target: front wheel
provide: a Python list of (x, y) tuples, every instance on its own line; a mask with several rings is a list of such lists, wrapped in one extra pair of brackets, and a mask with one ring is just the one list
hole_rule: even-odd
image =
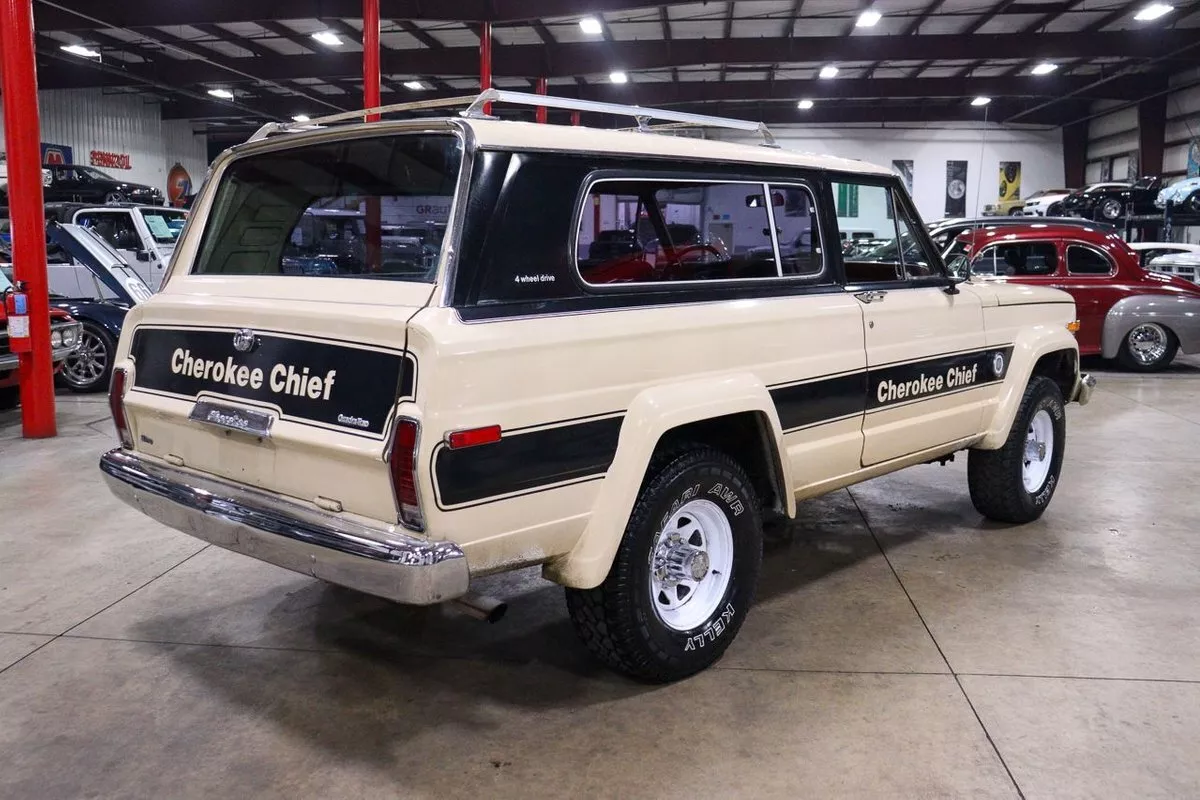
[(103, 328), (90, 322), (83, 322), (79, 346), (65, 360), (59, 374), (62, 383), (73, 392), (85, 393), (107, 390), (115, 353), (115, 343), (111, 337)]
[(1100, 218), (1110, 221), (1118, 219), (1122, 214), (1123, 210), (1123, 206), (1120, 200), (1116, 198), (1108, 198), (1101, 203), (1098, 209), (1098, 214)]
[(126, 202), (125, 196), (121, 192), (117, 192), (110, 192), (105, 195), (104, 202), (107, 205), (111, 205), (120, 204)]
[(1158, 323), (1147, 322), (1136, 325), (1126, 336), (1122, 342), (1118, 355), (1119, 362), (1127, 369), (1140, 372), (1154, 372), (1164, 370), (1175, 357), (1178, 347), (1178, 341), (1172, 332)]
[(594, 589), (566, 591), (567, 608), (575, 629), (591, 653), (611, 668), (641, 681), (661, 683), (682, 679), (703, 670), (717, 660), (736, 635), (753, 601), (762, 555), (762, 529), (756, 494), (743, 468), (726, 454), (706, 446), (693, 446), (654, 459), (606, 580)]
[(1195, 191), (1187, 199), (1184, 204), (1190, 213), (1200, 214), (1200, 191)]
[(1047, 377), (1035, 376), (1029, 382), (1009, 435), (1003, 446), (997, 450), (971, 450), (968, 457), (968, 479), (970, 495), (975, 508), (987, 518), (1002, 522), (1019, 524), (1037, 520), (1048, 506), (1057, 485), (1062, 464), (1066, 434), (1064, 400), (1057, 384)]

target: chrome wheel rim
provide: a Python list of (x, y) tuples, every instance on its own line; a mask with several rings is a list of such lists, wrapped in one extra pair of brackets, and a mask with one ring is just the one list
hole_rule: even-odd
[(1129, 351), (1135, 360), (1141, 365), (1148, 366), (1156, 363), (1164, 357), (1168, 349), (1169, 337), (1165, 329), (1160, 325), (1153, 323), (1143, 323), (1132, 329), (1128, 336)]
[(1101, 211), (1102, 215), (1109, 219), (1114, 219), (1120, 216), (1121, 210), (1121, 205), (1119, 201), (1110, 199), (1104, 202), (1101, 207)]
[(76, 349), (65, 360), (62, 371), (64, 377), (73, 387), (86, 388), (94, 384), (102, 378), (107, 368), (108, 362), (107, 348), (101, 337), (84, 327), (81, 333), (80, 342)]
[(1034, 493), (1041, 489), (1049, 476), (1054, 450), (1054, 434), (1053, 421), (1048, 411), (1043, 408), (1035, 414), (1028, 427), (1023, 460), (1022, 477), (1024, 487), (1027, 492)]
[(700, 626), (714, 614), (726, 592), (731, 578), (733, 557), (733, 534), (728, 518), (721, 508), (710, 500), (697, 499), (685, 503), (672, 514), (655, 538), (650, 555), (650, 583), (651, 600), (657, 616), (667, 627), (677, 631), (688, 631)]

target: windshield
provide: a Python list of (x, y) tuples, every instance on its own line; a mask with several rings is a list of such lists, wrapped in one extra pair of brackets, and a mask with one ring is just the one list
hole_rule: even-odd
[(115, 181), (113, 177), (99, 170), (90, 167), (82, 166), (75, 166), (76, 171), (88, 177), (96, 180)]
[[(386, 279), (433, 282), (441, 247), (413, 247), (411, 241), (383, 235), (382, 227), (423, 227), (444, 224), (448, 220), (462, 159), (460, 139), (450, 134), (402, 134), (295, 147), (242, 158), (231, 163), (222, 176), (192, 273), (196, 274), (269, 275)], [(379, 217), (378, 247), (371, 244), (374, 213)]]
[(164, 209), (141, 209), (140, 212), (155, 242), (159, 244), (173, 244), (178, 238), (183, 228), (187, 218), (187, 211), (175, 211)]

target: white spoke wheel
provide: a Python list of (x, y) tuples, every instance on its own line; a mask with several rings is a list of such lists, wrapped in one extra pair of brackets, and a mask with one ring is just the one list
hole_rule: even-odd
[(663, 624), (674, 630), (685, 631), (694, 629), (709, 619), (717, 608), (729, 585), (733, 558), (733, 537), (731, 525), (721, 507), (708, 499), (691, 500), (674, 513), (659, 533), (650, 556), (650, 591), (654, 610)]
[[(588, 650), (612, 669), (639, 680), (658, 683), (682, 679), (704, 669), (718, 659), (736, 636), (753, 601), (762, 555), (762, 533), (758, 496), (755, 485), (741, 462), (720, 451), (702, 444), (681, 445), (654, 455), (606, 578), (595, 589), (566, 589), (567, 608), (574, 627)], [(742, 455), (747, 459), (758, 456), (751, 451)]]
[(1054, 435), (1053, 424), (1048, 410), (1042, 409), (1036, 413), (1028, 426), (1022, 470), (1022, 481), (1027, 492), (1034, 493), (1040, 490), (1045, 483), (1049, 473), (1054, 451)]
[(1056, 382), (1048, 377), (1036, 375), (1030, 379), (1005, 442), (998, 450), (972, 449), (968, 458), (968, 480), (971, 498), (977, 510), (989, 519), (1010, 523), (1026, 523), (1037, 519), (1045, 510), (1054, 494), (1062, 464), (1066, 434), (1066, 420), (1062, 392)]
[(1178, 341), (1172, 332), (1161, 324), (1154, 322), (1141, 322), (1134, 326), (1122, 341), (1118, 356), (1122, 365), (1131, 370), (1143, 372), (1151, 372), (1165, 369), (1173, 360), (1178, 349)]

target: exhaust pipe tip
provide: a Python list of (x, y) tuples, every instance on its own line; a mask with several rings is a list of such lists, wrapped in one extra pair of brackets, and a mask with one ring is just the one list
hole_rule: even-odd
[(468, 592), (453, 601), (463, 612), (476, 619), (494, 624), (503, 618), (507, 610), (507, 604), (495, 598), (479, 595), (472, 592)]

